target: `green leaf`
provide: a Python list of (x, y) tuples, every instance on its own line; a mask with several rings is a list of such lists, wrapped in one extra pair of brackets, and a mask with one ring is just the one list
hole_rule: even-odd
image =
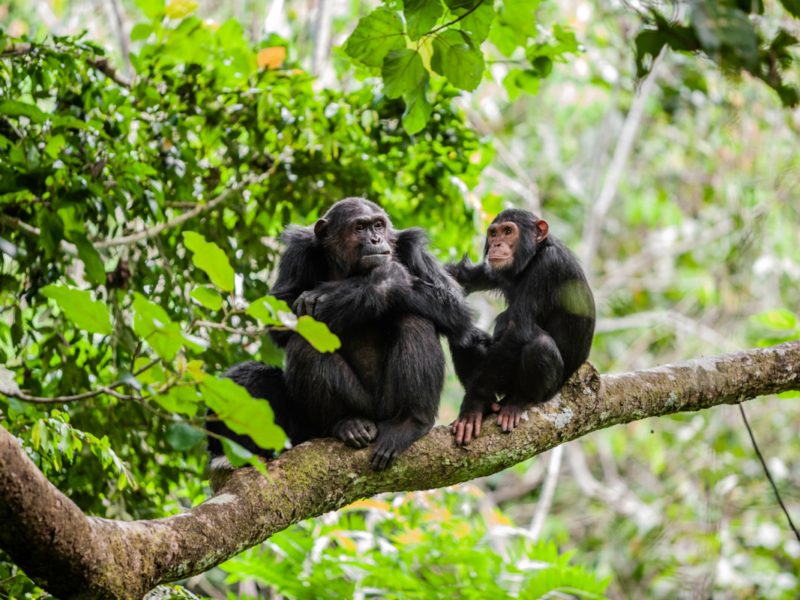
[(205, 439), (205, 435), (203, 431), (197, 429), (186, 423), (180, 422), (170, 424), (167, 428), (167, 433), (166, 438), (169, 444), (176, 450), (183, 452), (192, 448), (201, 442)]
[(133, 27), (130, 35), (131, 37), (131, 41), (145, 40), (150, 36), (153, 31), (152, 25), (144, 23), (139, 23)]
[(214, 285), (227, 292), (232, 292), (234, 288), (234, 272), (226, 255), (215, 243), (206, 241), (201, 234), (193, 232), (183, 232), (184, 245), (193, 252), (192, 260), (194, 265), (202, 270), (207, 274)]
[(403, 24), (399, 14), (381, 7), (359, 20), (358, 25), (348, 39), (344, 47), (345, 53), (352, 58), (358, 60), (367, 66), (381, 67), (386, 56), (391, 51), (405, 47), (405, 38), (403, 32)]
[(784, 309), (779, 309), (768, 311), (752, 317), (753, 320), (773, 330), (795, 330), (798, 326), (798, 317), (791, 311)]
[(491, 29), (491, 25), (495, 18), (496, 14), (494, 9), (492, 0), (483, 0), (482, 3), (459, 22), (462, 31), (469, 33), (473, 42), (477, 46), (484, 42), (487, 38)]
[(800, 18), (800, 0), (780, 0), (782, 5), (786, 11), (796, 18)]
[[(460, 9), (469, 9), (475, 6), (480, 0), (444, 0), (446, 4), (451, 11), (456, 11)], [(483, 0), (483, 2), (489, 2), (492, 0)]]
[(200, 304), (208, 309), (216, 311), (221, 309), (222, 305), (222, 299), (217, 291), (203, 286), (201, 286), (194, 289), (189, 295)]
[(102, 259), (97, 251), (84, 234), (73, 233), (69, 237), (74, 243), (78, 250), (78, 256), (84, 263), (86, 274), (89, 280), (96, 285), (106, 285), (106, 274)]
[(163, 13), (165, 4), (163, 0), (136, 0), (136, 4), (149, 19), (156, 19)]
[(489, 35), (489, 39), (497, 48), (500, 53), (507, 57), (511, 56), (518, 46), (525, 43), (526, 36), (521, 36), (514, 30), (506, 25), (496, 24), (490, 30)]
[(206, 341), (183, 332), (179, 323), (172, 322), (165, 310), (160, 306), (148, 300), (140, 293), (134, 291), (134, 332), (146, 340), (159, 356), (168, 361), (172, 361), (182, 346), (186, 345), (196, 352), (201, 352), (208, 346)]
[(195, 10), (198, 6), (198, 3), (191, 0), (172, 0), (169, 5), (166, 6), (164, 12), (167, 17), (171, 19), (181, 19), (185, 17)]
[(291, 309), (286, 302), (278, 299), (272, 296), (265, 296), (251, 303), (245, 313), (257, 319), (266, 325), (281, 325), (282, 321), (279, 316), (278, 311), (288, 314), (292, 313)]
[(134, 292), (134, 296), (133, 307), (135, 312), (134, 319), (134, 329), (135, 333), (145, 339), (159, 328), (172, 323), (167, 313), (161, 306), (150, 301), (139, 292)]
[(480, 82), (485, 68), (483, 53), (469, 42), (469, 36), (460, 31), (448, 30), (437, 36), (433, 43), (434, 50), (431, 62), (431, 66), (434, 71), (447, 78), (450, 83), (456, 87), (468, 91), (474, 91)]
[(194, 386), (177, 386), (169, 389), (166, 394), (157, 395), (153, 399), (163, 408), (168, 412), (173, 413), (182, 413), (192, 417), (197, 413), (198, 403), (202, 401), (202, 397), (198, 393)]
[(421, 56), (417, 51), (410, 49), (399, 49), (391, 52), (387, 55), (383, 65), (382, 74), (384, 82), (384, 94), (390, 98), (397, 98), (424, 83), (429, 75), (423, 63)]
[(267, 476), (266, 468), (263, 462), (255, 455), (236, 442), (224, 437), (219, 437), (220, 441), (223, 447), (224, 452), (233, 467), (239, 467), (247, 465), (253, 466), (263, 474)]
[(737, 8), (727, 7), (718, 3), (714, 0), (698, 0), (692, 4), (691, 24), (704, 51), (712, 58), (720, 52), (723, 46), (727, 47), (749, 68), (754, 69), (758, 61), (758, 37), (754, 27), (745, 13)]
[(406, 20), (408, 36), (412, 41), (416, 41), (424, 34), (432, 30), (436, 23), (443, 13), (443, 8), (440, 0), (406, 0), (405, 4), (404, 15)]
[(514, 69), (506, 75), (502, 83), (506, 87), (509, 97), (513, 102), (518, 96), (522, 90), (530, 94), (535, 95), (538, 91), (541, 81), (539, 74), (533, 70), (526, 70)]
[[(534, 12), (540, 4), (540, 0), (504, 0), (503, 5), (504, 10), (501, 21), (506, 25), (515, 31), (527, 37), (536, 37), (537, 33)], [(524, 38), (521, 43), (524, 43)]]
[(341, 347), (341, 343), (338, 337), (331, 332), (326, 324), (316, 321), (308, 316), (301, 316), (298, 320), (296, 331), (302, 336), (319, 352), (332, 352)]
[(432, 107), (427, 98), (426, 92), (427, 87), (427, 79), (423, 84), (406, 94), (405, 101), (405, 110), (402, 118), (403, 126), (407, 133), (413, 135), (423, 130), (431, 115), (432, 111)]
[(644, 30), (637, 35), (635, 40), (636, 50), (637, 77), (641, 78), (647, 75), (648, 70), (643, 62), (648, 54), (653, 58), (657, 57), (667, 42), (667, 36), (659, 30)]
[(90, 292), (73, 289), (66, 286), (49, 285), (41, 289), (41, 293), (46, 297), (55, 301), (63, 312), (67, 319), (71, 320), (77, 327), (90, 333), (109, 335), (113, 332), (107, 306), (102, 301), (92, 301)]
[(777, 398), (786, 399), (791, 399), (800, 397), (800, 391), (792, 390), (790, 391), (784, 392), (777, 395), (779, 397)]
[(282, 429), (274, 423), (274, 415), (272, 409), (266, 400), (254, 400), (246, 390), (229, 379), (221, 379), (211, 376), (206, 376), (199, 385), (204, 402), (236, 433), (250, 436), (256, 444), (265, 449), (281, 449), (284, 445), (286, 436)]
[(9, 117), (25, 117), (36, 123), (44, 122), (49, 116), (42, 111), (35, 105), (8, 99), (0, 100), (0, 114)]

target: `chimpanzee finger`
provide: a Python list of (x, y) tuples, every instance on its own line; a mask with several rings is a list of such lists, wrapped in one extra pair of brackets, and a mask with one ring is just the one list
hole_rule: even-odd
[(461, 419), (457, 419), (454, 423), (454, 427), (453, 432), (456, 436), (455, 442), (457, 446), (461, 446), (463, 442), (465, 423)]
[(363, 424), (358, 422), (356, 425), (356, 430), (355, 434), (357, 439), (361, 442), (363, 447), (369, 444), (370, 439), (368, 434)]
[(481, 414), (477, 414), (474, 419), (473, 427), (474, 433), (474, 437), (477, 438), (480, 434), (482, 422), (482, 416)]
[(465, 425), (464, 432), (464, 438), (463, 445), (465, 446), (469, 444), (472, 439), (473, 429), (473, 424), (471, 421), (467, 421)]
[(304, 308), (304, 299), (301, 295), (294, 303), (292, 307), (293, 312), (299, 317), (305, 315)]
[(376, 439), (378, 433), (377, 426), (373, 423), (372, 422), (368, 422), (367, 428), (368, 438), (370, 442)]
[(514, 423), (515, 427), (519, 425), (521, 418), (521, 412), (518, 412), (515, 416), (515, 418)]

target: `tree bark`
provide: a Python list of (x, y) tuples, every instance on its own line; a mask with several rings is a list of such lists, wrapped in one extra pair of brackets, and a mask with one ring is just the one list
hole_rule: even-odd
[(138, 599), (161, 582), (176, 581), (207, 570), (297, 522), (340, 508), (354, 501), (383, 492), (421, 490), (451, 485), (492, 474), (592, 431), (645, 418), (736, 403), (769, 394), (800, 389), (800, 340), (777, 346), (703, 358), (625, 374), (600, 376), (591, 364), (584, 365), (555, 398), (545, 404), (528, 409), (518, 429), (509, 435), (500, 433), (490, 418), (481, 436), (466, 448), (455, 447), (448, 427), (436, 427), (397, 459), (391, 470), (372, 473), (367, 460), (369, 449), (355, 450), (329, 438), (302, 444), (268, 465), (271, 480), (249, 468), (213, 474), (211, 483), (217, 494), (204, 503), (177, 516), (150, 521), (122, 522), (87, 516), (41, 474), (8, 431), (0, 427), (0, 546), (30, 577), (59, 599)]

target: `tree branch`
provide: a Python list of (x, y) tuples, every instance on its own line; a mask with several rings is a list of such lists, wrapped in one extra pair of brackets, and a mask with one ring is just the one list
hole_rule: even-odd
[(482, 435), (467, 448), (455, 447), (448, 427), (436, 427), (397, 459), (392, 469), (377, 473), (370, 470), (367, 459), (369, 449), (355, 450), (329, 438), (303, 444), (268, 464), (270, 480), (252, 469), (213, 473), (211, 482), (217, 496), (194, 508), (173, 517), (151, 521), (123, 522), (86, 516), (38, 471), (19, 444), (3, 427), (0, 432), (0, 546), (31, 578), (60, 599), (138, 599), (160, 582), (175, 581), (201, 573), (299, 521), (341, 508), (356, 500), (384, 492), (421, 490), (451, 485), (495, 473), (566, 442), (614, 425), (656, 416), (698, 410), (800, 388), (800, 340), (771, 347), (697, 359), (636, 372), (600, 377), (592, 365), (584, 365), (553, 400), (528, 410), (514, 434), (501, 434), (490, 418)]

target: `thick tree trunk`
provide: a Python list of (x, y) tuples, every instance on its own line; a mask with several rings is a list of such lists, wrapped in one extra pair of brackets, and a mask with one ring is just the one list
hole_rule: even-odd
[(495, 473), (558, 445), (606, 427), (650, 417), (736, 403), (765, 395), (800, 389), (800, 340), (777, 346), (692, 360), (637, 372), (602, 377), (587, 363), (552, 401), (528, 410), (518, 430), (506, 436), (488, 422), (481, 436), (466, 448), (455, 448), (448, 427), (435, 428), (399, 458), (391, 469), (378, 473), (370, 471), (367, 459), (369, 449), (355, 450), (328, 438), (301, 445), (269, 464), (270, 480), (247, 468), (211, 480), (217, 495), (204, 503), (177, 516), (152, 521), (122, 522), (86, 516), (39, 472), (16, 441), (5, 429), (0, 428), (0, 545), (27, 574), (60, 599), (138, 599), (161, 582), (174, 581), (203, 572), (293, 524), (382, 492), (429, 489), (450, 485)]

